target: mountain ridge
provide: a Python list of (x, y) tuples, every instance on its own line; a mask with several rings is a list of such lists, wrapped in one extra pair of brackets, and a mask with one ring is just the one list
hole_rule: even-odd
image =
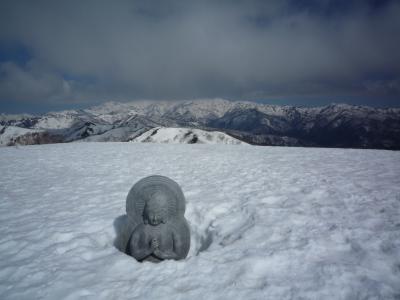
[[(86, 109), (51, 112), (37, 116), (25, 114), (17, 115), (0, 115), (0, 130), (10, 126), (18, 127), (40, 132), (46, 132), (46, 142), (51, 142), (54, 135), (54, 142), (68, 142), (86, 139), (104, 141), (129, 141), (154, 127), (195, 128), (210, 131), (221, 131), (247, 143), (259, 145), (300, 146), (387, 149), (400, 150), (400, 108), (377, 108), (334, 103), (326, 106), (310, 107), (281, 106), (244, 101), (231, 101), (223, 99), (205, 99), (185, 101), (164, 101), (108, 102)], [(6, 144), (11, 145), (16, 144), (15, 137)], [(19, 143), (24, 144), (24, 136), (18, 137)]]

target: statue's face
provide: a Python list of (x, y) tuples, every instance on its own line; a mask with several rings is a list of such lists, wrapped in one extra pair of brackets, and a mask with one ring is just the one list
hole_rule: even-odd
[(167, 203), (165, 197), (162, 195), (158, 195), (156, 194), (146, 203), (143, 214), (143, 219), (145, 224), (149, 224), (153, 226), (157, 226), (161, 223), (165, 223), (166, 222), (167, 214)]

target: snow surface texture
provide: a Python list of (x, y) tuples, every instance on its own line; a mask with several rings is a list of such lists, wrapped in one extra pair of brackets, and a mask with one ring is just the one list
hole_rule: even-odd
[(216, 131), (207, 131), (198, 129), (182, 128), (173, 128), (157, 127), (147, 131), (141, 135), (132, 140), (132, 142), (139, 142), (162, 143), (186, 143), (193, 144), (197, 143), (202, 144), (247, 144), (224, 133)]
[[(0, 299), (288, 299), (400, 299), (400, 152), (368, 150), (265, 147), (241, 147), (226, 145), (171, 145), (124, 143), (74, 143), (33, 146), (0, 148)], [(140, 263), (116, 249), (115, 244), (120, 221), (125, 213), (125, 200), (131, 186), (140, 179), (151, 174), (160, 174), (170, 177), (181, 185), (187, 201), (186, 217), (191, 225), (191, 247), (188, 257), (182, 261), (165, 261), (158, 264)]]

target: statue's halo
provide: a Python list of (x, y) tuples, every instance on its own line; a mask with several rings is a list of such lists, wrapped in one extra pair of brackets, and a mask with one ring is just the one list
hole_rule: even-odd
[(168, 207), (168, 218), (180, 216), (183, 216), (185, 211), (185, 199), (182, 190), (176, 182), (167, 177), (159, 175), (153, 175), (144, 178), (135, 183), (129, 192), (126, 201), (126, 212), (130, 219), (136, 223), (142, 222), (143, 211), (146, 203), (155, 192), (161, 192), (167, 195)]

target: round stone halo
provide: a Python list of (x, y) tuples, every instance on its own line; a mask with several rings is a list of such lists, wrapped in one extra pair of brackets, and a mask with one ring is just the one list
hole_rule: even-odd
[(126, 211), (128, 216), (134, 223), (138, 223), (142, 222), (143, 216), (143, 211), (146, 204), (154, 194), (159, 193), (166, 195), (168, 210), (168, 219), (179, 217), (184, 215), (185, 209), (185, 199), (182, 191), (179, 185), (171, 179), (167, 177), (159, 175), (151, 175), (140, 180), (132, 187), (128, 194), (126, 201)]

